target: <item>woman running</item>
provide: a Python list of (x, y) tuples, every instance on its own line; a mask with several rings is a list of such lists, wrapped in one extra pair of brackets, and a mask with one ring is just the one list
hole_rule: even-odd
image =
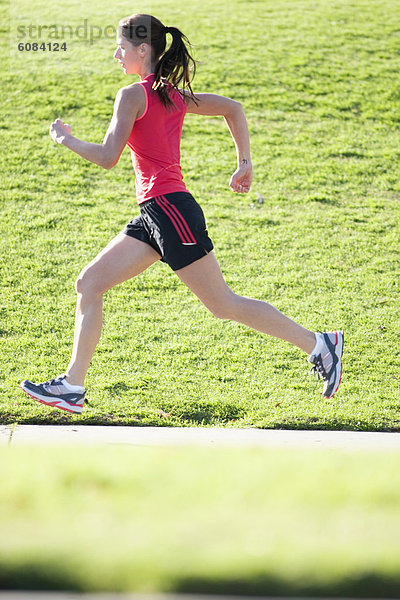
[[(217, 318), (234, 320), (269, 335), (285, 340), (305, 351), (313, 370), (324, 380), (323, 395), (327, 398), (333, 397), (340, 383), (342, 370), (343, 333), (339, 331), (324, 333), (315, 333), (304, 328), (266, 302), (236, 295), (226, 284), (213, 251), (213, 245), (208, 235), (202, 209), (186, 187), (182, 177), (180, 163), (180, 139), (185, 113), (224, 117), (235, 143), (238, 163), (229, 184), (234, 193), (249, 193), (252, 180), (252, 168), (248, 127), (241, 104), (229, 98), (209, 93), (193, 94), (188, 67), (192, 62), (195, 75), (196, 64), (188, 51), (189, 41), (177, 27), (166, 27), (155, 17), (144, 14), (135, 14), (119, 22), (115, 57), (119, 61), (126, 75), (140, 75), (140, 81), (121, 88), (116, 96), (112, 118), (102, 144), (85, 142), (71, 135), (71, 126), (57, 118), (50, 126), (50, 136), (57, 143), (65, 146), (85, 159), (108, 169), (116, 165), (125, 146), (129, 146), (136, 179), (136, 193), (141, 215), (132, 220), (80, 274), (76, 282), (77, 304), (72, 356), (64, 374), (44, 383), (21, 382), (22, 389), (37, 401), (74, 413), (82, 413), (85, 396), (84, 380), (101, 333), (103, 296), (107, 290), (139, 274), (159, 260), (167, 263), (180, 279)], [(166, 52), (167, 34), (173, 36), (170, 46)]]

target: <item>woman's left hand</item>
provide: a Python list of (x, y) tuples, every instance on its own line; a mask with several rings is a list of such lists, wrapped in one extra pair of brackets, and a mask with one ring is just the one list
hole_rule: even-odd
[(62, 144), (66, 135), (71, 133), (72, 127), (68, 124), (64, 124), (61, 119), (57, 118), (50, 126), (49, 134), (53, 140), (57, 143)]
[(230, 180), (230, 186), (234, 192), (241, 193), (248, 193), (250, 189), (252, 180), (252, 166), (250, 162), (242, 163), (233, 174)]

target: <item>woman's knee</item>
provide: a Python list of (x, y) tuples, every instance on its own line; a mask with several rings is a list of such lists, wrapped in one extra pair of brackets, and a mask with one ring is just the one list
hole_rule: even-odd
[(239, 297), (230, 290), (227, 293), (214, 302), (206, 306), (208, 309), (216, 318), (224, 320), (235, 320), (237, 305)]
[(81, 272), (77, 278), (75, 282), (75, 289), (77, 294), (87, 296), (95, 296), (102, 295), (104, 292), (101, 280), (95, 275), (93, 268), (87, 265)]

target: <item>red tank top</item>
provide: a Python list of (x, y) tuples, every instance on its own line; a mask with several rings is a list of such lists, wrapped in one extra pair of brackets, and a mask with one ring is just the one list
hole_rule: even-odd
[(146, 106), (143, 115), (136, 119), (127, 143), (131, 151), (131, 157), (135, 175), (136, 196), (139, 204), (160, 195), (178, 191), (188, 191), (183, 180), (180, 165), (180, 144), (182, 127), (187, 108), (184, 100), (178, 91), (173, 88), (172, 84), (168, 83), (169, 96), (178, 109), (169, 110), (165, 108), (160, 100), (157, 92), (151, 89), (154, 81), (154, 72), (139, 82), (144, 88), (146, 96)]

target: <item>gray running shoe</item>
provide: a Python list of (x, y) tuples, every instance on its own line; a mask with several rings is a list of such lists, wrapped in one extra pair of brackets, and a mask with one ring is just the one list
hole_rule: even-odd
[(343, 351), (344, 336), (342, 331), (336, 331), (334, 332), (316, 333), (317, 339), (319, 343), (317, 347), (319, 350), (318, 354), (310, 354), (307, 359), (313, 366), (311, 369), (318, 377), (323, 379), (324, 385), (322, 394), (326, 398), (332, 398), (336, 392), (341, 381), (342, 371), (342, 363), (341, 359)]
[(56, 378), (43, 383), (37, 384), (26, 380), (21, 382), (20, 386), (24, 392), (34, 399), (46, 405), (64, 410), (73, 413), (82, 413), (83, 407), (85, 400), (85, 390), (82, 392), (72, 392), (65, 387), (64, 382), (66, 375), (61, 375)]

